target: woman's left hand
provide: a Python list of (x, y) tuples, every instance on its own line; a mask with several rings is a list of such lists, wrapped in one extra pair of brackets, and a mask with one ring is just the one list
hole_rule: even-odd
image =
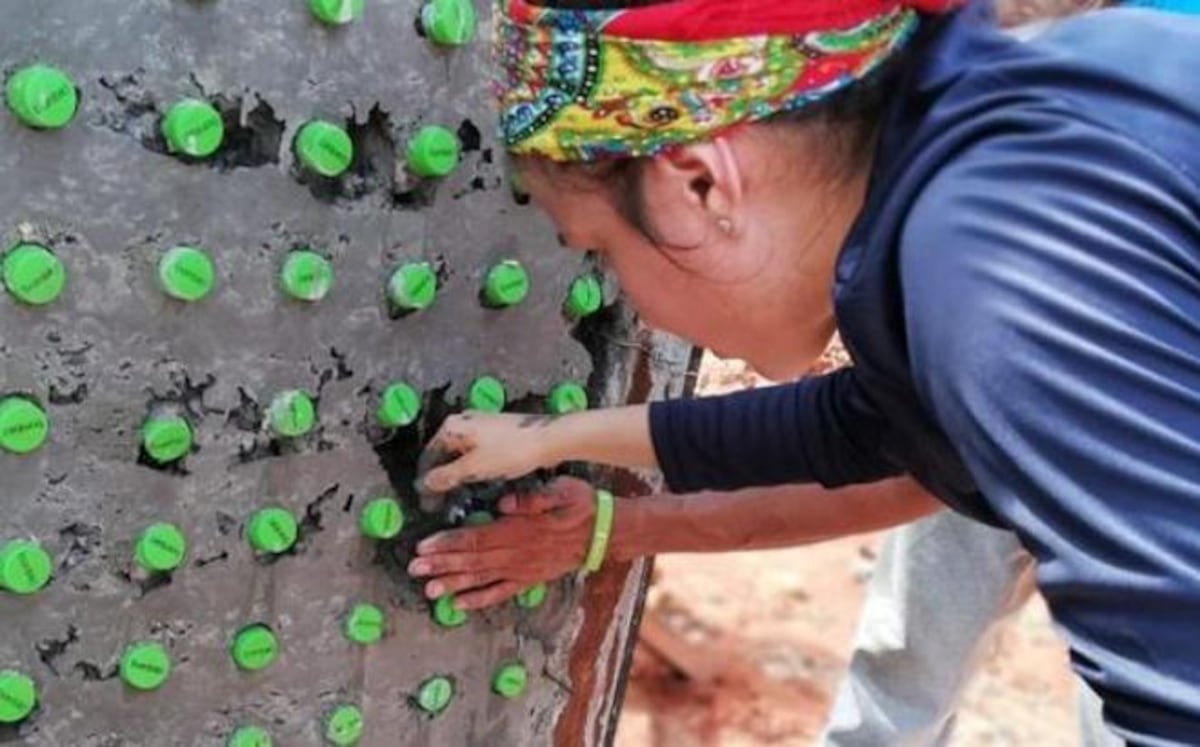
[(424, 591), (431, 600), (451, 592), (456, 595), (456, 608), (477, 609), (500, 604), (534, 584), (554, 579), (577, 570), (582, 566), (591, 541), (595, 512), (594, 490), (587, 482), (573, 478), (558, 478), (536, 494), (506, 496), (499, 503), (501, 518), (483, 526), (444, 531), (430, 536), (417, 545), (417, 556), (408, 567), (410, 575), (429, 579)]

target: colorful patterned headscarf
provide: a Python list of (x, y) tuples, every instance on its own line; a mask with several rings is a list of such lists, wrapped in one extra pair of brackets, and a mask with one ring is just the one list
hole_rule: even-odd
[(917, 25), (919, 10), (938, 11), (955, 4), (952, 0), (681, 0), (623, 10), (585, 11), (537, 7), (524, 0), (498, 0), (495, 40), (501, 136), (511, 152), (563, 161), (593, 161), (601, 158), (651, 156), (673, 146), (707, 140), (732, 127), (803, 107), (859, 80), (905, 44)]

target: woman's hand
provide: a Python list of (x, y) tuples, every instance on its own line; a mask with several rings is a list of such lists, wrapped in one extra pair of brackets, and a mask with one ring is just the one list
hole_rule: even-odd
[(591, 542), (595, 513), (594, 490), (587, 482), (573, 478), (559, 478), (536, 494), (507, 496), (500, 501), (501, 517), (493, 523), (477, 527), (445, 531), (428, 537), (417, 546), (418, 557), (410, 563), (408, 570), (413, 577), (429, 578), (424, 592), (431, 599), (450, 593), (456, 594), (456, 606), (461, 609), (478, 609), (502, 603), (535, 583), (556, 579), (581, 568)]
[(467, 483), (516, 478), (555, 463), (547, 426), (554, 420), (553, 416), (469, 412), (449, 417), (426, 447), (425, 457), (432, 462), (446, 462), (430, 469), (423, 476), (422, 489), (442, 493)]

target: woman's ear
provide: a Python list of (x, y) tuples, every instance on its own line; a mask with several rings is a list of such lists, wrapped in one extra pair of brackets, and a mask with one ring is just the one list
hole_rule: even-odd
[(736, 233), (739, 227), (744, 185), (738, 155), (725, 137), (707, 143), (679, 147), (651, 159), (641, 173), (641, 209), (647, 225), (652, 228), (655, 240), (667, 246), (681, 248), (692, 248)]

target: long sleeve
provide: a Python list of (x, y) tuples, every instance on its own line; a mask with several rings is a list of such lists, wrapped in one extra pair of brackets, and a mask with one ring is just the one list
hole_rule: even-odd
[(651, 433), (659, 463), (670, 488), (678, 493), (707, 489), (729, 490), (738, 488), (816, 481), (828, 487), (879, 480), (900, 473), (897, 467), (882, 454), (878, 438), (883, 431), (881, 420), (852, 367), (796, 383), (747, 391), (724, 396), (654, 403), (650, 409)]

